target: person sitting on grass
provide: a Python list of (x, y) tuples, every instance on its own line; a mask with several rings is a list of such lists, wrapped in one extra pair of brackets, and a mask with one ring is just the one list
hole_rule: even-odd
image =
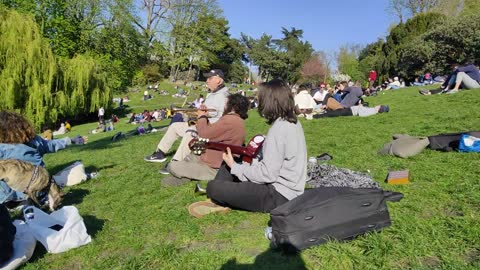
[(349, 108), (347, 108), (331, 111), (326, 111), (325, 113), (321, 114), (317, 114), (313, 115), (313, 118), (324, 118), (328, 117), (349, 116), (355, 116), (366, 117), (377, 114), (378, 113), (384, 113), (389, 112), (390, 109), (388, 105), (382, 105), (376, 106), (372, 108), (360, 105), (356, 106), (353, 106)]
[[(77, 136), (71, 138), (67, 137), (59, 139), (46, 140), (37, 135), (33, 127), (25, 117), (15, 112), (4, 111), (0, 111), (0, 160), (14, 159), (27, 162), (37, 166), (45, 166), (43, 158), (44, 154), (53, 153), (65, 148), (69, 145), (74, 144), (84, 144), (88, 141), (88, 137)], [(0, 204), (11, 201), (16, 202), (27, 200), (26, 194), (18, 191), (16, 192), (11, 189), (0, 179)]]
[(457, 64), (453, 64), (453, 71), (448, 77), (440, 89), (428, 90), (422, 89), (418, 92), (423, 95), (441, 94), (442, 93), (453, 94), (458, 92), (461, 86), (464, 89), (471, 89), (480, 88), (480, 72), (478, 67), (472, 64), (460, 66)]
[[(196, 126), (198, 134), (198, 137), (208, 139), (213, 142), (217, 142), (222, 143), (240, 146), (244, 143), (246, 131), (244, 121), (248, 116), (249, 102), (247, 98), (239, 94), (233, 94), (228, 97), (223, 116), (216, 123), (210, 123), (206, 111), (202, 110), (197, 111), (198, 119)], [(167, 168), (171, 175), (161, 180), (163, 186), (177, 186), (188, 182), (191, 180), (203, 180), (208, 181), (213, 180), (218, 171), (222, 162), (222, 151), (207, 149), (204, 153), (199, 156), (191, 153), (180, 161), (171, 161)]]
[[(165, 134), (158, 144), (154, 153), (144, 158), (145, 161), (150, 162), (165, 162), (167, 159), (165, 155), (170, 149), (178, 138), (182, 137), (181, 143), (172, 159), (177, 161), (182, 160), (190, 153), (190, 149), (188, 148), (188, 144), (194, 136), (191, 135), (196, 133), (196, 128), (184, 121), (173, 123), (169, 126)], [(208, 114), (210, 117), (209, 121), (212, 123), (216, 122), (223, 115), (226, 99), (229, 94), (228, 89), (225, 85), (225, 77), (223, 71), (215, 68), (208, 73), (203, 73), (207, 80), (206, 84), (211, 91), (206, 97), (204, 104), (208, 109), (214, 109), (215, 111)], [(169, 173), (163, 170), (162, 169), (161, 174), (167, 174)]]
[(241, 164), (236, 162), (229, 148), (223, 155), (224, 163), (213, 181), (208, 182), (206, 190), (209, 200), (195, 203), (189, 206), (189, 213), (197, 218), (213, 212), (222, 212), (227, 211), (231, 208), (255, 212), (269, 212), (275, 208), (303, 194), (307, 175), (307, 148), (303, 129), (295, 114), (295, 106), (292, 92), (286, 83), (280, 80), (273, 80), (260, 85), (258, 113), (267, 120), (270, 127), (263, 144), (263, 156), (261, 160), (256, 159), (250, 164)]
[(340, 103), (330, 94), (326, 94), (323, 104), (324, 104), (323, 109), (328, 110), (335, 110), (349, 108), (357, 104), (360, 100), (363, 95), (363, 91), (360, 86), (360, 82), (357, 81), (354, 85), (350, 87), (346, 87), (348, 82), (342, 81), (338, 86), (340, 91), (345, 94), (343, 98)]
[(312, 119), (312, 115), (313, 111), (317, 104), (316, 103), (314, 99), (310, 94), (309, 91), (310, 85), (308, 84), (303, 84), (299, 86), (299, 90), (298, 94), (294, 97), (295, 105), (298, 111), (297, 114), (300, 116), (305, 116), (307, 120), (308, 119)]

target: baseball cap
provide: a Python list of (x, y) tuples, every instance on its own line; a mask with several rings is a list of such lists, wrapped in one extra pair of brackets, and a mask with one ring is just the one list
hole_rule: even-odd
[(208, 78), (213, 76), (217, 76), (223, 79), (224, 81), (225, 79), (225, 77), (223, 71), (219, 69), (214, 69), (210, 71), (211, 72), (205, 73), (202, 75), (206, 78)]

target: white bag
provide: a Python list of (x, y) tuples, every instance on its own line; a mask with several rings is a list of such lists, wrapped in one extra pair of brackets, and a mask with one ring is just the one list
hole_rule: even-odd
[[(24, 208), (23, 212), (27, 223), (36, 239), (44, 245), (48, 252), (53, 253), (59, 253), (67, 251), (73, 248), (76, 248), (91, 242), (91, 238), (87, 233), (85, 225), (76, 207), (72, 206), (66, 206), (58, 210), (53, 212), (49, 215), (36, 207), (31, 206)], [(50, 228), (55, 225), (59, 225), (63, 227), (57, 231), (57, 230)], [(29, 209), (33, 209), (33, 213), (25, 213)]]
[(84, 165), (80, 162), (78, 161), (67, 167), (53, 176), (53, 178), (57, 185), (61, 187), (68, 186), (72, 186), (78, 184), (87, 180), (87, 174), (86, 176)]
[(12, 270), (17, 268), (21, 265), (27, 262), (32, 256), (37, 242), (32, 233), (28, 225), (24, 222), (20, 220), (16, 220), (12, 223), (16, 226), (16, 231), (15, 238), (13, 244), (13, 254), (11, 259), (6, 263), (4, 265), (0, 265), (0, 270)]

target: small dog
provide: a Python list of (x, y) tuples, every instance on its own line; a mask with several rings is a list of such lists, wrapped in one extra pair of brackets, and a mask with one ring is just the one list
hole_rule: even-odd
[(40, 166), (38, 167), (36, 176), (32, 179), (36, 170), (36, 166), (30, 163), (18, 160), (0, 160), (0, 178), (11, 188), (17, 191), (25, 193), (30, 199), (38, 205), (40, 205), (37, 198), (38, 194), (42, 191), (48, 192), (48, 204), (51, 211), (55, 210), (60, 205), (63, 195), (59, 187), (55, 182), (51, 180), (50, 176), (46, 169)]

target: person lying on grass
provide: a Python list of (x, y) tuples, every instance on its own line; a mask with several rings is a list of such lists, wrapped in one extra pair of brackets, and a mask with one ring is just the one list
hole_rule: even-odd
[(326, 111), (325, 113), (313, 115), (313, 118), (337, 117), (340, 116), (355, 116), (366, 117), (377, 114), (378, 113), (384, 113), (389, 112), (389, 108), (390, 109), (388, 105), (381, 105), (373, 107), (373, 108), (360, 105), (356, 106), (353, 106), (349, 108), (335, 110), (333, 111)]
[(223, 155), (224, 163), (213, 181), (208, 182), (206, 192), (210, 200), (192, 204), (189, 208), (190, 215), (200, 217), (209, 213), (226, 211), (231, 208), (255, 212), (267, 212), (303, 194), (307, 175), (307, 154), (306, 143), (303, 129), (294, 112), (295, 108), (293, 94), (287, 84), (280, 80), (274, 80), (261, 84), (259, 91), (259, 105), (258, 110), (261, 116), (265, 118), (270, 127), (263, 145), (263, 159), (254, 161), (250, 164), (241, 164), (236, 162), (229, 148)]
[[(71, 144), (83, 144), (87, 142), (87, 137), (78, 136), (71, 138), (67, 137), (61, 139), (45, 140), (36, 134), (34, 128), (27, 119), (18, 113), (6, 111), (0, 111), (0, 160), (14, 159), (27, 162), (36, 166), (45, 166), (43, 159), (43, 155), (47, 153), (53, 153), (65, 148)], [(27, 199), (25, 194), (18, 191), (14, 191), (0, 179), (0, 203), (4, 203), (12, 201), (19, 202)]]
[[(247, 98), (239, 94), (235, 94), (228, 96), (223, 115), (216, 123), (210, 123), (207, 116), (208, 112), (201, 106), (197, 112), (198, 120), (196, 125), (198, 137), (208, 139), (213, 142), (216, 142), (233, 145), (240, 146), (244, 143), (246, 133), (244, 120), (248, 117), (249, 102)], [(163, 186), (177, 186), (189, 182), (190, 179), (197, 180), (213, 180), (217, 173), (222, 163), (222, 151), (210, 149), (206, 149), (206, 151), (199, 156), (192, 153), (186, 156), (183, 160), (170, 162), (167, 169), (171, 175), (161, 180)]]

